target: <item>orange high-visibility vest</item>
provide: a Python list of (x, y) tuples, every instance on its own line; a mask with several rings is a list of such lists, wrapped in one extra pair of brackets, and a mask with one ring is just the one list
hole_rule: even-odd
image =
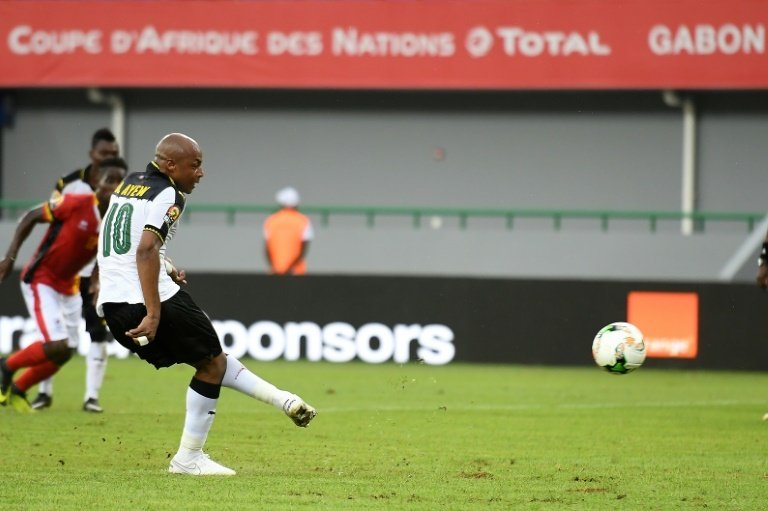
[[(264, 224), (264, 234), (267, 246), (273, 265), (271, 270), (276, 273), (284, 273), (300, 253), (304, 241), (309, 241), (310, 223), (309, 218), (294, 209), (284, 208), (268, 217)], [(294, 268), (293, 274), (302, 275), (306, 273), (306, 264), (303, 259)]]

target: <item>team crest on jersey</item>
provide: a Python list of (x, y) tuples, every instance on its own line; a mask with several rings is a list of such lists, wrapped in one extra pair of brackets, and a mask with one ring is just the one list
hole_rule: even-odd
[(181, 213), (180, 208), (175, 204), (169, 208), (163, 219), (164, 223), (168, 225), (169, 227), (173, 225), (178, 219)]

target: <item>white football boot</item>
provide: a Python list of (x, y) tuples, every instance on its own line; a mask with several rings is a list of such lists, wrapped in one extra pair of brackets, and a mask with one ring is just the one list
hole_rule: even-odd
[(282, 408), (287, 416), (299, 427), (307, 427), (310, 422), (317, 414), (316, 410), (311, 406), (306, 403), (299, 397), (295, 395), (291, 395), (284, 403)]
[(180, 474), (200, 476), (209, 476), (213, 475), (226, 476), (236, 475), (235, 471), (220, 464), (210, 459), (208, 454), (201, 452), (190, 455), (182, 456), (177, 453), (171, 460), (168, 471), (173, 474)]

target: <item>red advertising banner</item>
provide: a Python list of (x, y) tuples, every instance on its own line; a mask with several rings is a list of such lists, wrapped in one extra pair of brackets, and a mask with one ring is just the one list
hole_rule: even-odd
[(4, 1), (0, 1), (0, 87), (68, 87), (72, 86), (447, 89), (755, 89), (768, 88), (768, 57), (765, 50), (768, 1), (762, 0), (390, 0), (152, 1)]

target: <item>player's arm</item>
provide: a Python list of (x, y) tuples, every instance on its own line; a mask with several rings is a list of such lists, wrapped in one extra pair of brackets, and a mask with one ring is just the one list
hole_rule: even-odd
[(89, 282), (89, 287), (88, 292), (92, 297), (92, 303), (95, 307), (98, 300), (98, 296), (100, 289), (100, 272), (98, 263), (96, 263), (93, 268)]
[(768, 233), (763, 242), (758, 260), (758, 271), (756, 279), (758, 286), (764, 289), (768, 288)]
[(49, 222), (50, 218), (49, 213), (46, 213), (46, 205), (41, 205), (26, 212), (17, 225), (14, 235), (5, 254), (5, 256), (0, 263), (0, 283), (4, 280), (12, 270), (19, 251), (25, 240), (26, 240), (36, 224)]
[(151, 201), (150, 208), (146, 215), (143, 230), (136, 249), (136, 265), (146, 312), (146, 316), (142, 320), (138, 326), (127, 331), (126, 335), (134, 340), (138, 345), (143, 345), (154, 340), (161, 316), (161, 302), (159, 292), (160, 265), (163, 264), (160, 253), (170, 230), (175, 223), (179, 219), (184, 206), (184, 196), (174, 188), (168, 186)]
[(163, 242), (157, 233), (151, 230), (144, 230), (140, 239), (136, 254), (137, 268), (146, 310), (146, 315), (138, 326), (127, 331), (126, 335), (139, 343), (138, 338), (145, 336), (151, 342), (154, 338), (159, 324), (161, 312), (161, 303), (159, 293), (158, 283), (160, 268), (160, 251)]

